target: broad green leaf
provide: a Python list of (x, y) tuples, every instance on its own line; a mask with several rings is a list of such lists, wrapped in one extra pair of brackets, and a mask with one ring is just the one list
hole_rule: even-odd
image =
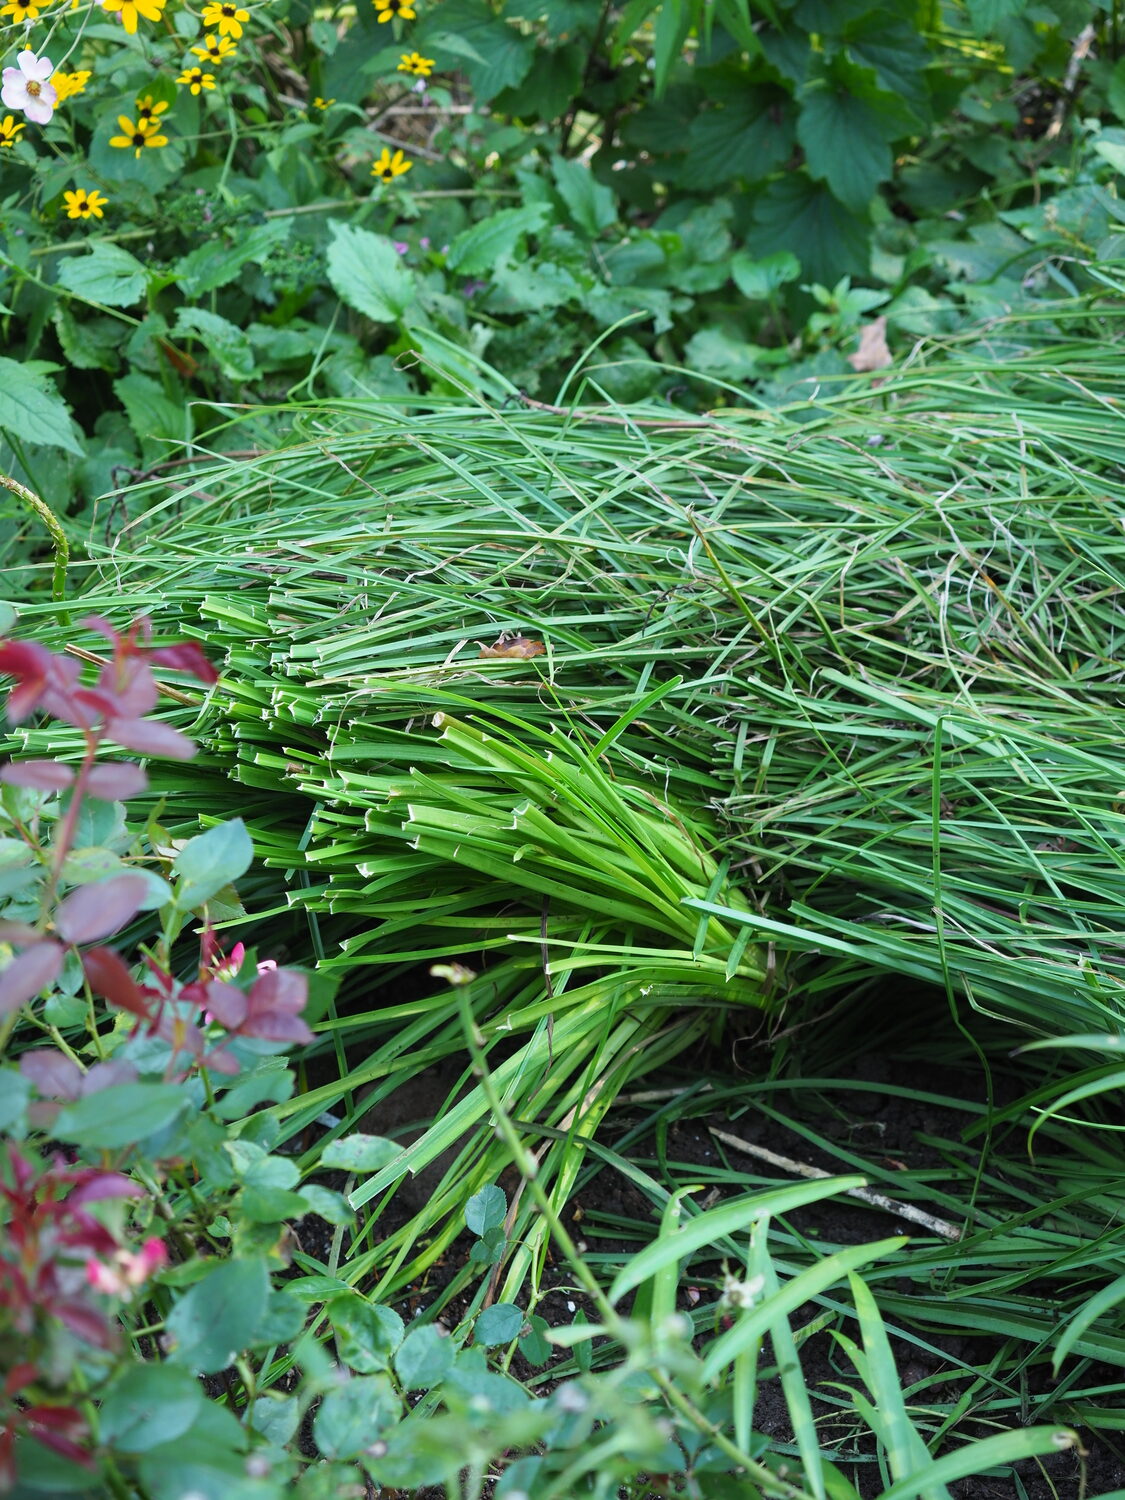
[(557, 156), (552, 159), (551, 167), (557, 188), (567, 207), (573, 220), (589, 237), (594, 238), (617, 219), (616, 197), (610, 188), (597, 180), (586, 161), (564, 159)]
[(254, 354), (246, 334), (234, 324), (214, 313), (201, 308), (180, 307), (172, 331), (176, 335), (198, 338), (215, 361), (223, 375), (234, 381), (247, 381), (255, 372)]
[(61, 1111), (52, 1129), (58, 1138), (98, 1149), (117, 1149), (138, 1143), (166, 1126), (188, 1107), (189, 1097), (183, 1086), (172, 1084), (128, 1083), (119, 1084), (66, 1105)]
[(402, 1341), (404, 1330), (402, 1319), (393, 1309), (369, 1301), (356, 1292), (348, 1296), (336, 1298), (327, 1305), (326, 1312), (335, 1333), (337, 1352), (342, 1361), (361, 1374), (367, 1374), (388, 1369), (394, 1353)]
[(212, 1270), (177, 1301), (166, 1321), (166, 1330), (173, 1342), (168, 1358), (199, 1373), (210, 1374), (225, 1369), (252, 1341), (268, 1304), (270, 1281), (265, 1261), (257, 1258), (227, 1260)]
[(178, 261), (173, 270), (181, 290), (189, 297), (197, 297), (236, 280), (245, 265), (252, 261), (262, 261), (289, 236), (289, 224), (283, 220), (274, 220), (253, 227), (229, 244), (216, 239), (198, 246)]
[(242, 820), (237, 818), (217, 825), (190, 840), (178, 853), (173, 862), (173, 871), (178, 878), (175, 884), (176, 900), (181, 910), (190, 911), (197, 909), (225, 886), (246, 872), (253, 859), (253, 845)]
[(132, 430), (141, 441), (144, 452), (163, 456), (169, 442), (182, 442), (190, 439), (193, 430), (191, 408), (185, 403), (174, 400), (166, 394), (161, 384), (153, 378), (138, 371), (134, 371), (114, 382), (113, 391), (124, 407)]
[(979, 35), (990, 36), (1002, 22), (1022, 15), (1027, 8), (1028, 0), (967, 0), (967, 7), (974, 31)]
[(74, 425), (68, 409), (54, 387), (47, 379), (33, 375), (19, 362), (0, 356), (0, 429), (6, 429), (21, 440), (49, 447), (58, 447), (81, 456), (83, 449), (76, 438)]
[[(457, 68), (464, 73), (478, 102), (488, 101), (503, 89), (518, 85), (529, 71), (537, 50), (534, 38), (523, 29), (496, 15), (485, 0), (442, 0), (442, 4), (429, 7), (412, 39), (427, 56), (436, 53), (440, 70)], [(453, 59), (452, 67), (441, 58), (443, 50)]]
[(327, 251), (327, 268), (329, 281), (341, 300), (377, 323), (396, 323), (416, 297), (413, 274), (405, 268), (391, 240), (350, 224), (334, 222), (330, 228), (332, 238)]
[(1109, 104), (1119, 121), (1125, 122), (1125, 57), (1121, 57), (1116, 63), (1110, 75), (1107, 87), (1107, 96)]
[(520, 1308), (511, 1304), (497, 1303), (481, 1311), (473, 1327), (473, 1341), (477, 1346), (488, 1347), (508, 1343), (517, 1338), (524, 1324), (524, 1315)]
[(148, 273), (142, 262), (120, 246), (106, 242), (95, 245), (84, 255), (67, 257), (59, 269), (59, 282), (64, 288), (88, 301), (111, 307), (129, 307), (141, 300), (147, 285)]
[(687, 153), (677, 171), (677, 181), (689, 192), (712, 187), (740, 178), (755, 183), (767, 177), (791, 155), (794, 137), (792, 101), (786, 92), (772, 86), (747, 89), (743, 96), (699, 114), (689, 128), (686, 141)]
[(550, 213), (545, 205), (536, 204), (523, 207), (500, 210), (459, 233), (452, 242), (447, 258), (448, 267), (465, 275), (474, 275), (491, 271), (494, 267), (510, 258), (525, 235), (541, 228)]
[(731, 259), (731, 273), (736, 284), (744, 296), (752, 301), (769, 301), (784, 284), (797, 280), (801, 273), (800, 261), (789, 251), (780, 251), (756, 260), (744, 251), (740, 251)]
[(809, 172), (815, 178), (826, 182), (834, 195), (856, 214), (865, 210), (880, 183), (890, 178), (893, 162), (891, 142), (909, 129), (910, 121), (899, 98), (878, 88), (873, 70), (849, 63), (844, 57), (837, 57), (828, 70), (811, 82), (802, 93), (796, 136), (804, 151)]
[(189, 1371), (169, 1363), (146, 1362), (129, 1366), (113, 1383), (105, 1395), (99, 1410), (99, 1436), (101, 1441), (126, 1453), (140, 1453), (176, 1438), (193, 1426), (204, 1398), (200, 1384)]
[(454, 1346), (448, 1335), (443, 1335), (434, 1325), (424, 1325), (408, 1331), (394, 1357), (394, 1367), (405, 1390), (427, 1389), (439, 1383), (451, 1368), (454, 1357)]
[(852, 214), (822, 185), (810, 181), (803, 173), (795, 172), (771, 183), (754, 203), (755, 224), (746, 239), (749, 253), (759, 258), (780, 250), (794, 250), (798, 246), (803, 274), (811, 281), (833, 286), (843, 274), (865, 275), (869, 258), (869, 227), (863, 219)]
[(465, 1212), (466, 1225), (473, 1234), (480, 1236), (489, 1230), (498, 1228), (503, 1225), (507, 1212), (507, 1201), (503, 1190), (494, 1184), (489, 1184), (468, 1199)]
[(314, 1436), (321, 1453), (328, 1458), (347, 1458), (356, 1456), (385, 1434), (402, 1416), (402, 1404), (387, 1375), (356, 1376), (328, 1393), (319, 1407), (314, 1423)]
[(343, 1195), (318, 1184), (306, 1184), (299, 1189), (299, 1195), (306, 1203), (307, 1211), (315, 1214), (327, 1222), (336, 1225), (351, 1225), (354, 1221), (355, 1215)]
[(400, 1144), (391, 1140), (358, 1132), (354, 1132), (329, 1142), (322, 1152), (320, 1160), (321, 1166), (361, 1172), (378, 1172), (403, 1150)]

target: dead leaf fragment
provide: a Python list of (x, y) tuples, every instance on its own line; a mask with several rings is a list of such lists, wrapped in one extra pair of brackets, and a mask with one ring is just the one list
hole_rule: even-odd
[(520, 659), (532, 658), (545, 653), (546, 648), (542, 642), (518, 634), (510, 636), (503, 635), (491, 646), (480, 646), (479, 659), (501, 658)]
[(857, 373), (870, 372), (885, 368), (893, 363), (893, 357), (886, 341), (887, 320), (885, 316), (880, 316), (861, 327), (858, 349), (847, 357), (847, 361)]

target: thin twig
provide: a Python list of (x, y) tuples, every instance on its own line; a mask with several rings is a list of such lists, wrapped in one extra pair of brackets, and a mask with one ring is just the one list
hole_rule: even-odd
[(1081, 66), (1088, 56), (1096, 37), (1095, 27), (1090, 23), (1080, 32), (1074, 43), (1059, 98), (1056, 102), (1051, 119), (1043, 136), (1044, 142), (1054, 142), (1061, 133), (1069, 108), (1073, 102)]
[[(865, 1187), (846, 1189), (848, 1194), (896, 1216), (919, 1224), (945, 1239), (955, 1241), (961, 1239), (961, 1230), (947, 1221), (935, 1217), (909, 1204), (905, 1204)], [(709, 1127), (712, 1136), (731, 1147), (788, 1173), (808, 1179), (825, 1179), (834, 1175), (823, 1169), (785, 1157), (713, 1127)]]

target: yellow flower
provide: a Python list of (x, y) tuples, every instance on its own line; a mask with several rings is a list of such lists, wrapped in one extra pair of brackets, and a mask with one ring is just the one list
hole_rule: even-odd
[(212, 0), (204, 8), (202, 15), (203, 24), (207, 28), (215, 27), (222, 37), (232, 36), (236, 39), (242, 36), (242, 25), (249, 20), (249, 13), (229, 0)]
[(13, 116), (9, 114), (0, 119), (0, 149), (13, 147), (19, 133), (25, 129), (25, 122), (17, 122)]
[(405, 159), (403, 151), (399, 148), (392, 155), (388, 147), (384, 147), (380, 157), (372, 165), (371, 174), (385, 183), (389, 183), (396, 177), (404, 174), (410, 170), (413, 163)]
[(38, 0), (11, 0), (0, 9), (0, 16), (11, 15), (13, 24), (21, 21), (32, 22), (36, 20), (40, 13), (41, 6)]
[(434, 66), (434, 60), (421, 56), (417, 51), (407, 54), (403, 54), (397, 70), (422, 78), (430, 77)]
[(405, 20), (412, 20), (416, 18), (416, 12), (413, 7), (412, 0), (373, 0), (379, 23), (390, 22), (395, 15)]
[(81, 93), (92, 75), (91, 70), (77, 70), (69, 74), (61, 72), (55, 72), (51, 77), (50, 82), (56, 91), (58, 104)]
[(103, 208), (109, 200), (95, 189), (89, 190), (64, 191), (65, 205), (68, 219), (87, 219), (92, 216), (101, 219), (103, 215)]
[(156, 122), (139, 118), (135, 126), (127, 116), (118, 116), (118, 123), (122, 134), (110, 138), (110, 145), (122, 149), (134, 149), (138, 159), (145, 148), (159, 148), (168, 144), (168, 137), (156, 133), (160, 126)]
[(160, 22), (161, 14), (167, 0), (99, 0), (105, 9), (118, 15), (127, 33), (132, 35), (137, 33), (138, 16), (153, 22)]
[(337, 101), (333, 98), (325, 99), (318, 96), (312, 100), (312, 107), (320, 111), (324, 111)]
[(196, 96), (200, 94), (201, 90), (213, 90), (215, 86), (214, 75), (203, 71), (199, 66), (185, 70), (177, 79), (177, 83), (189, 87), (192, 95)]
[(161, 123), (159, 116), (169, 108), (169, 104), (165, 101), (154, 101), (152, 96), (147, 95), (137, 98), (136, 103), (138, 126), (147, 130), (156, 130)]
[(218, 38), (212, 35), (204, 37), (202, 46), (191, 48), (192, 53), (203, 61), (218, 66), (227, 58), (234, 55), (236, 51), (235, 45), (225, 36)]

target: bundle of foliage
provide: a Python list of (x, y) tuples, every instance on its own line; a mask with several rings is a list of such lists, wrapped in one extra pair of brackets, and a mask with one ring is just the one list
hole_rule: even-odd
[[(215, 445), (229, 404), (445, 390), (450, 379), (496, 393), (481, 357), (516, 385), (549, 397), (580, 350), (599, 341), (599, 388), (609, 400), (663, 393), (690, 407), (701, 397), (685, 366), (777, 402), (792, 375), (841, 372), (862, 324), (878, 311), (892, 345), (1077, 281), (1072, 257), (1114, 259), (1122, 238), (1114, 185), (1123, 160), (1125, 95), (1113, 16), (1092, 5), (866, 3), (601, 5), (387, 0), (329, 19), (298, 0), (270, 6), (109, 3), (54, 6), (15, 0), (0, 13), (5, 78), (0, 126), (0, 282), (5, 352), (0, 361), (0, 466), (65, 513), (197, 439)], [(1064, 88), (1072, 40), (1090, 22), (1097, 34), (1069, 93)], [(275, 441), (289, 429), (282, 413), (255, 422), (253, 441)], [(1049, 132), (1077, 86), (1082, 92), (1056, 139)]]
[[(73, 655), (55, 655), (33, 641), (0, 640), (0, 671), (14, 679), (6, 714), (16, 724), (38, 711), (78, 732), (83, 748), (77, 769), (55, 759), (9, 760), (0, 772), (3, 967), (0, 980), (0, 1126), (6, 1150), (0, 1173), (0, 1492), (169, 1500), (189, 1493), (219, 1500), (326, 1500), (388, 1487), (446, 1484), (448, 1495), (480, 1496), (489, 1466), (505, 1456), (498, 1495), (607, 1495), (644, 1473), (660, 1472), (664, 1493), (774, 1495), (803, 1500), (858, 1494), (821, 1453), (806, 1392), (792, 1369), (783, 1377), (801, 1463), (787, 1462), (751, 1429), (762, 1339), (795, 1362), (790, 1314), (808, 1298), (848, 1276), (866, 1347), (853, 1349), (857, 1371), (884, 1409), (873, 1430), (899, 1434), (891, 1463), (903, 1495), (924, 1475), (934, 1486), (989, 1464), (1072, 1448), (1074, 1433), (1047, 1425), (972, 1444), (935, 1461), (907, 1417), (883, 1323), (856, 1269), (903, 1246), (897, 1237), (830, 1253), (783, 1285), (767, 1250), (771, 1217), (862, 1184), (853, 1176), (740, 1196), (681, 1225), (684, 1193), (670, 1197), (658, 1239), (624, 1265), (608, 1295), (587, 1269), (536, 1177), (535, 1159), (508, 1119), (469, 1020), (469, 1044), (495, 1116), (532, 1195), (600, 1319), (551, 1333), (552, 1344), (579, 1348), (578, 1373), (540, 1400), (489, 1361), (489, 1352), (519, 1347), (532, 1367), (551, 1357), (545, 1322), (492, 1295), (490, 1276), (456, 1330), (420, 1317), (408, 1328), (395, 1309), (368, 1299), (351, 1273), (292, 1276), (293, 1222), (314, 1214), (342, 1231), (354, 1218), (341, 1193), (304, 1175), (274, 1113), (296, 1084), (279, 1053), (313, 1038), (304, 1020), (306, 976), (217, 943), (211, 915), (238, 905), (230, 884), (249, 864), (249, 838), (236, 820), (177, 845), (154, 817), (130, 831), (126, 805), (147, 788), (141, 765), (102, 759), (107, 740), (141, 755), (190, 760), (196, 748), (184, 734), (156, 718), (155, 664), (215, 684), (216, 672), (194, 643), (154, 647), (145, 618), (123, 634), (96, 616), (85, 622), (112, 643), (91, 683)], [(700, 1351), (692, 1347), (693, 1322), (675, 1314), (680, 1259), (752, 1227), (745, 1279), (726, 1273), (714, 1312), (722, 1327)], [(496, 1263), (511, 1230), (505, 1193), (491, 1185), (464, 1208), (482, 1269)], [(398, 1154), (393, 1141), (354, 1132), (318, 1152), (319, 1166), (371, 1172)], [(145, 913), (153, 914), (138, 966), (104, 942)], [(201, 923), (190, 978), (178, 974), (177, 937), (193, 917)], [(607, 1373), (592, 1374), (591, 1345), (611, 1338), (618, 1355)], [(641, 1287), (647, 1312), (627, 1322), (614, 1304)]]

